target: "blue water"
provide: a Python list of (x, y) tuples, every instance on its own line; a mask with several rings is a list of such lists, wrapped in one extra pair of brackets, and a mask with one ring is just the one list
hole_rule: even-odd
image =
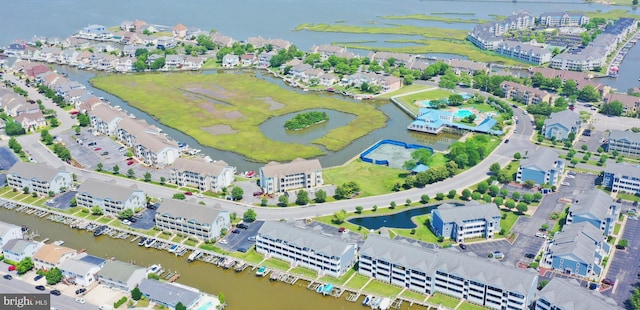
[(454, 115), (455, 118), (464, 118), (468, 116), (472, 115), (474, 114), (470, 111), (465, 109), (461, 109), (457, 111), (456, 111)]
[[(392, 228), (407, 229), (416, 228), (417, 226), (413, 221), (412, 223), (411, 218), (419, 215), (430, 214), (432, 209), (436, 208), (439, 205), (431, 205), (433, 206), (428, 206), (406, 210), (395, 214), (379, 216), (374, 216), (355, 218), (349, 219), (348, 222), (370, 229), (376, 230), (382, 227)], [(423, 222), (418, 224), (423, 225)]]
[(213, 303), (210, 301), (209, 301), (205, 304), (204, 304), (199, 307), (198, 306), (198, 310), (210, 310), (214, 309)]

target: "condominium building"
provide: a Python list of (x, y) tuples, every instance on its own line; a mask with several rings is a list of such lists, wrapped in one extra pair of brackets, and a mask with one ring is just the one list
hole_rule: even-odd
[(49, 195), (50, 192), (57, 194), (73, 186), (73, 178), (70, 172), (49, 167), (44, 164), (29, 163), (18, 161), (13, 166), (7, 176), (7, 184), (11, 187), (20, 191), (26, 188), (31, 192), (34, 192), (41, 196)]
[(621, 155), (627, 156), (636, 157), (640, 156), (640, 133), (637, 133), (630, 131), (611, 130), (608, 141), (607, 146), (607, 150), (611, 152), (615, 151)]
[(612, 197), (608, 194), (598, 189), (594, 189), (578, 194), (571, 204), (569, 210), (566, 220), (567, 225), (574, 223), (587, 222), (600, 230), (606, 235), (612, 235), (614, 231), (614, 227), (621, 210), (621, 206), (617, 205)]
[(544, 125), (542, 131), (545, 138), (550, 139), (554, 138), (559, 141), (563, 141), (567, 139), (570, 133), (578, 134), (581, 127), (582, 121), (580, 117), (576, 112), (569, 110), (563, 110), (565, 111), (551, 113), (550, 117), (544, 120)]
[(617, 305), (613, 299), (608, 298), (596, 291), (592, 290), (588, 290), (574, 279), (566, 279), (557, 277), (553, 277), (536, 295), (535, 307), (534, 310), (600, 310), (604, 309), (617, 310), (622, 310), (623, 308)]
[(455, 206), (451, 204), (443, 204), (431, 211), (432, 218), (431, 222), (431, 228), (436, 235), (459, 242), (464, 242), (464, 240), (474, 238), (481, 238), (492, 239), (495, 233), (500, 232), (500, 223), (501, 215), (497, 206), (493, 203), (480, 204), (473, 202), (463, 206)]
[(307, 189), (323, 185), (322, 168), (318, 159), (305, 160), (298, 158), (289, 163), (282, 164), (275, 162), (271, 162), (260, 168), (260, 185), (265, 193), (285, 192), (290, 190), (299, 189)]
[(516, 182), (523, 182), (532, 181), (539, 185), (549, 184), (550, 185), (557, 185), (558, 180), (564, 169), (564, 162), (560, 159), (558, 154), (554, 151), (546, 148), (540, 148), (534, 152), (527, 158), (522, 161), (516, 175)]
[(583, 14), (575, 12), (550, 12), (541, 14), (539, 18), (539, 24), (548, 27), (568, 27), (583, 26), (589, 23), (589, 17)]
[(360, 256), (358, 272), (363, 275), (417, 292), (421, 294), (433, 294), (437, 292), (463, 299), (469, 302), (493, 309), (526, 310), (532, 302), (538, 281), (538, 276), (537, 272), (519, 269), (491, 262), (484, 258), (474, 257), (450, 250), (442, 249), (425, 248), (420, 246), (388, 239), (374, 234), (370, 234), (359, 252)]
[(551, 51), (547, 48), (542, 46), (524, 43), (516, 41), (505, 40), (498, 45), (495, 51), (499, 54), (522, 61), (539, 65), (550, 62), (552, 57)]
[(231, 226), (229, 211), (221, 209), (220, 205), (211, 206), (201, 205), (174, 199), (164, 199), (161, 203), (155, 215), (155, 226), (162, 230), (166, 230), (196, 238), (203, 240), (210, 240), (220, 236), (222, 229), (230, 230)]
[(209, 191), (218, 192), (230, 185), (234, 180), (234, 175), (236, 171), (235, 167), (230, 166), (225, 162), (220, 160), (210, 163), (203, 159), (191, 159), (177, 158), (171, 167), (169, 182), (182, 187), (186, 186), (195, 187), (202, 191)]
[(543, 255), (541, 263), (544, 266), (548, 266), (562, 273), (574, 275), (582, 277), (597, 278), (601, 276), (603, 269), (604, 258), (608, 255), (611, 249), (611, 245), (607, 243), (602, 231), (586, 222), (564, 226), (562, 231), (555, 234)]
[(99, 181), (95, 179), (88, 179), (81, 184), (76, 193), (76, 202), (79, 207), (85, 207), (90, 209), (97, 205), (105, 212), (116, 214), (126, 209), (144, 208), (146, 205), (146, 194), (134, 185), (130, 187), (120, 186), (110, 182)]
[(321, 275), (327, 275), (335, 277), (340, 277), (352, 267), (357, 262), (357, 244), (349, 243), (338, 238), (322, 234), (310, 228), (308, 229), (281, 222), (266, 221), (259, 231), (256, 240), (256, 251), (268, 257), (275, 257), (289, 262), (292, 267), (301, 266), (317, 271)]
[(533, 104), (537, 104), (543, 102), (549, 103), (553, 100), (553, 96), (545, 91), (527, 86), (515, 82), (509, 81), (503, 81), (500, 85), (502, 91), (503, 91), (505, 98), (514, 100), (523, 103), (527, 105)]
[(133, 148), (135, 156), (143, 160), (146, 165), (156, 167), (164, 167), (173, 163), (179, 156), (179, 149), (176, 141), (167, 139), (158, 127), (148, 124), (143, 121), (127, 118), (120, 121), (116, 133), (117, 140), (129, 147)]
[(614, 193), (623, 192), (635, 195), (640, 194), (640, 166), (621, 163), (608, 163), (605, 169), (602, 184), (603, 185), (608, 188)]
[(119, 111), (112, 107), (107, 105), (98, 105), (92, 110), (88, 112), (90, 119), (90, 124), (93, 129), (99, 133), (104, 135), (111, 136), (116, 135), (118, 122), (128, 117), (124, 112)]

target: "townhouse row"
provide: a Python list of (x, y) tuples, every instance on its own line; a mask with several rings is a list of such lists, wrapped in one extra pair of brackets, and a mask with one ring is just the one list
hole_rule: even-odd
[[(14, 122), (20, 124), (23, 129), (28, 132), (34, 131), (43, 128), (47, 126), (47, 122), (45, 116), (36, 103), (28, 100), (24, 97), (17, 94), (11, 89), (0, 87), (0, 107), (7, 116), (11, 117)], [(0, 130), (3, 130), (6, 126), (6, 121), (0, 118)]]

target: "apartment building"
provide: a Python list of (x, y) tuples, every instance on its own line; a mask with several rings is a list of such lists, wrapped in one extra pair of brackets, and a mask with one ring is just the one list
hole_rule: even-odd
[(600, 310), (604, 309), (617, 310), (622, 310), (623, 308), (617, 305), (613, 299), (607, 297), (594, 290), (588, 290), (581, 285), (575, 279), (566, 279), (557, 277), (553, 277), (536, 295), (535, 307), (534, 310)]
[(318, 159), (307, 160), (298, 158), (291, 162), (282, 164), (275, 162), (271, 162), (261, 168), (259, 172), (260, 176), (260, 185), (265, 193), (285, 192), (290, 190), (299, 189), (308, 189), (323, 185), (322, 168)]
[(21, 191), (26, 188), (31, 192), (35, 192), (41, 196), (48, 196), (50, 191), (56, 194), (72, 187), (73, 183), (73, 178), (70, 172), (49, 167), (44, 164), (22, 162), (22, 161), (16, 162), (7, 175), (7, 184), (14, 189)]
[(76, 193), (76, 202), (79, 207), (85, 207), (90, 209), (95, 206), (99, 207), (106, 213), (116, 214), (126, 209), (146, 208), (146, 194), (134, 185), (130, 187), (119, 186), (112, 182), (99, 181), (95, 179), (88, 179), (81, 184)]
[(542, 46), (524, 43), (516, 41), (505, 40), (499, 44), (495, 50), (496, 53), (525, 62), (539, 65), (550, 62), (552, 58), (552, 52), (547, 48)]
[(236, 172), (236, 168), (229, 165), (223, 161), (208, 162), (203, 159), (193, 159), (177, 158), (171, 166), (169, 182), (182, 187), (188, 186), (197, 188), (201, 191), (205, 191), (220, 192), (234, 181), (234, 176)]
[(553, 269), (565, 274), (569, 274), (582, 277), (593, 278), (598, 278), (602, 275), (604, 258), (608, 255), (611, 250), (611, 246), (607, 243), (602, 231), (586, 222), (564, 226), (562, 231), (555, 234), (553, 239), (547, 247), (541, 262), (543, 266), (549, 266)]
[(432, 219), (430, 223), (432, 229), (436, 235), (459, 242), (464, 242), (464, 240), (474, 238), (481, 238), (492, 239), (495, 233), (500, 232), (500, 223), (501, 215), (497, 206), (493, 203), (479, 204), (476, 202), (471, 202), (464, 206), (457, 206), (450, 204), (443, 204), (431, 211)]
[(305, 228), (282, 222), (266, 221), (259, 230), (256, 241), (256, 251), (268, 257), (275, 257), (289, 262), (292, 267), (301, 266), (317, 271), (319, 275), (328, 275), (334, 277), (340, 277), (352, 267), (357, 262), (357, 244), (349, 243), (333, 236), (324, 235), (310, 228)]
[(539, 24), (550, 28), (553, 27), (578, 27), (583, 26), (589, 23), (589, 17), (583, 14), (576, 12), (566, 12), (552, 12), (544, 13), (539, 16), (538, 22)]
[(90, 124), (93, 129), (97, 132), (104, 135), (111, 136), (116, 135), (118, 126), (118, 122), (128, 117), (125, 113), (117, 110), (107, 105), (98, 105), (92, 110), (87, 112), (90, 117)]
[(636, 157), (640, 156), (640, 133), (637, 133), (630, 131), (611, 130), (608, 141), (607, 146), (608, 153), (615, 151), (619, 154), (625, 156)]
[(576, 195), (569, 208), (569, 212), (565, 222), (568, 225), (576, 223), (586, 222), (599, 229), (607, 236), (613, 234), (615, 225), (621, 210), (621, 206), (616, 204), (613, 198), (606, 193), (598, 189), (594, 189)]
[(554, 98), (553, 96), (545, 91), (527, 86), (515, 82), (509, 81), (505, 81), (500, 84), (500, 86), (504, 94), (505, 98), (514, 100), (522, 103), (528, 105), (533, 104), (537, 104), (543, 102), (550, 103)]
[(623, 192), (635, 195), (640, 194), (640, 166), (621, 163), (608, 163), (605, 169), (602, 184), (603, 185), (608, 188), (614, 193)]
[(421, 246), (392, 240), (374, 234), (370, 234), (359, 252), (360, 256), (358, 272), (362, 275), (405, 288), (423, 294), (433, 294), (437, 292), (463, 299), (469, 302), (493, 309), (526, 310), (532, 302), (538, 281), (538, 276), (537, 272), (509, 267), (491, 262), (485, 258), (473, 257), (445, 249), (426, 248)]
[(143, 160), (146, 165), (156, 167), (164, 167), (173, 163), (179, 156), (179, 150), (177, 142), (167, 139), (159, 128), (142, 121), (129, 118), (125, 118), (118, 123), (118, 127), (116, 131), (116, 139), (128, 147), (133, 148), (135, 156)]
[(564, 163), (555, 151), (545, 148), (540, 148), (531, 154), (530, 157), (526, 158), (521, 162), (516, 175), (516, 182), (525, 182), (530, 180), (535, 182), (535, 184), (542, 185), (547, 184), (552, 185), (557, 185), (559, 177), (561, 176), (564, 169)]
[(212, 206), (200, 205), (192, 202), (188, 202), (174, 199), (164, 199), (161, 203), (155, 215), (155, 225), (161, 230), (165, 230), (197, 238), (201, 240), (209, 240), (217, 238), (221, 235), (222, 229), (230, 230), (231, 224), (229, 211), (223, 210), (219, 204)]
[(544, 123), (542, 131), (545, 138), (550, 139), (554, 138), (559, 141), (563, 141), (567, 139), (569, 134), (573, 132), (577, 137), (581, 127), (582, 121), (580, 117), (576, 112), (569, 110), (563, 110), (565, 111), (551, 113), (550, 117), (544, 120)]

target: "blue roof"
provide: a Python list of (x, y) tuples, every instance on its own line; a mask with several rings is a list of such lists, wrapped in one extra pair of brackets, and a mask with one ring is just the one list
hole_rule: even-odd
[(412, 168), (412, 172), (417, 173), (423, 172), (429, 169), (429, 166), (421, 164), (418, 164), (413, 170)]
[(103, 265), (106, 261), (106, 260), (95, 256), (89, 255), (87, 255), (77, 260), (81, 261), (95, 265)]
[(504, 133), (500, 130), (494, 130), (492, 129), (498, 122), (490, 116), (484, 119), (481, 123), (476, 126), (472, 126), (453, 122), (453, 112), (427, 108), (419, 108), (418, 117), (411, 124), (435, 127), (439, 127), (446, 126), (477, 132), (494, 134), (495, 135), (501, 135)]

